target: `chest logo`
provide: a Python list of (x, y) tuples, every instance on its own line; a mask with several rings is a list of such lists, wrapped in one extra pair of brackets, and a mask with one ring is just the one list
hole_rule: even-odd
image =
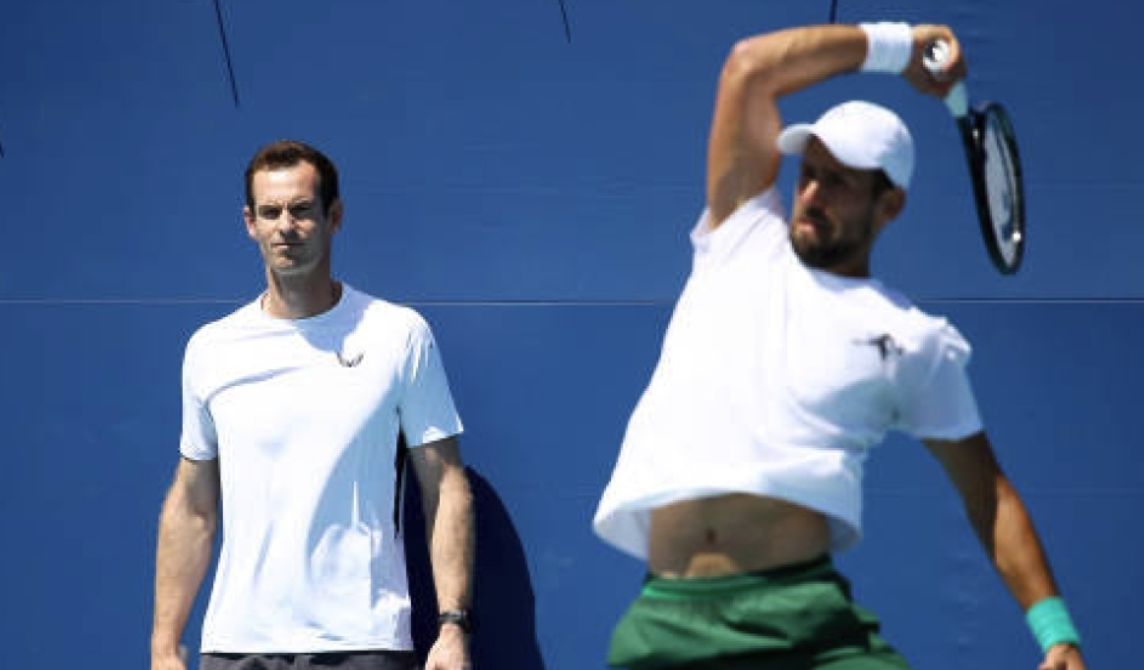
[(351, 368), (358, 365), (364, 357), (364, 352), (360, 352), (353, 356), (344, 356), (340, 351), (336, 354), (339, 364), (343, 367)]
[(904, 349), (898, 344), (890, 334), (884, 334), (864, 339), (856, 339), (853, 343), (872, 346), (876, 348), (882, 360), (885, 361), (892, 356), (896, 357), (900, 356), (904, 353)]

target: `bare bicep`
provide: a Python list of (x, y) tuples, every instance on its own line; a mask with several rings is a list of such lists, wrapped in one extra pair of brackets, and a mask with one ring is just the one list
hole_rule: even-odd
[(714, 229), (742, 204), (773, 184), (777, 176), (780, 162), (776, 139), (781, 129), (781, 119), (773, 96), (765, 90), (763, 82), (751, 79), (743, 74), (727, 73), (722, 79), (716, 104), (708, 146), (707, 203), (710, 214), (709, 225)]
[(197, 513), (204, 514), (211, 514), (217, 509), (220, 493), (219, 461), (215, 459), (205, 460), (193, 460), (182, 456), (177, 466), (171, 495), (184, 501), (187, 507)]

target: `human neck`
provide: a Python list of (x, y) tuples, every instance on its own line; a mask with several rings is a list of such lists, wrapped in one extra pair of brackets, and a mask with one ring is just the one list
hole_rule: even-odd
[(267, 291), (262, 301), (262, 309), (270, 317), (285, 319), (297, 319), (315, 316), (331, 309), (340, 299), (342, 292), (342, 285), (327, 274), (317, 276), (298, 278), (282, 277), (268, 271), (267, 276)]
[(869, 279), (871, 275), (868, 261), (864, 262), (844, 264), (828, 268), (823, 269), (832, 274), (846, 278), (853, 279)]
[(819, 265), (819, 269), (834, 275), (850, 279), (869, 279), (871, 275), (871, 257), (872, 245), (868, 245), (853, 250), (848, 254), (843, 256), (834, 262), (827, 265)]

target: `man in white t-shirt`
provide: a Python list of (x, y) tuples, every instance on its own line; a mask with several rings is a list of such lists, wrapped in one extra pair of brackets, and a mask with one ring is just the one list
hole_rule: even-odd
[[(965, 368), (971, 348), (954, 327), (917, 309), (907, 299), (870, 276), (870, 254), (878, 233), (903, 210), (914, 163), (913, 139), (899, 117), (885, 108), (860, 100), (837, 105), (813, 123), (782, 128), (777, 98), (842, 73), (860, 70), (900, 73), (922, 93), (941, 96), (966, 72), (958, 42), (947, 27), (881, 23), (798, 28), (752, 37), (735, 44), (721, 74), (709, 141), (706, 208), (692, 234), (694, 267), (673, 314), (654, 375), (630, 418), (621, 452), (594, 519), (594, 529), (604, 540), (647, 563), (650, 577), (614, 632), (608, 663), (629, 668), (819, 668), (867, 670), (909, 667), (878, 633), (878, 620), (852, 602), (847, 581), (834, 569), (829, 555), (855, 544), (861, 535), (862, 470), (867, 451), (893, 429), (920, 438), (942, 465), (963, 499), (970, 521), (1044, 650), (1043, 670), (1083, 669), (1076, 635), (1023, 502), (998, 466), (982, 426)], [(782, 153), (802, 155), (789, 226), (775, 187)], [(944, 71), (933, 75), (923, 67), (921, 52), (937, 39), (949, 43), (951, 57)]]
[(420, 486), (440, 617), (439, 634), (426, 659), (429, 670), (459, 670), (470, 666), (468, 644), (474, 539), (472, 496), (456, 440), (462, 429), (434, 339), (426, 322), (414, 311), (359, 292), (331, 275), (331, 247), (343, 218), (335, 166), (323, 153), (303, 143), (285, 140), (260, 148), (247, 167), (244, 224), (262, 254), (268, 288), (258, 299), (199, 329), (188, 342), (183, 365), (181, 458), (160, 519), (151, 669), (186, 670), (180, 640), (193, 602), (212, 557), (213, 539), (221, 516), (223, 538), (201, 642), (201, 669), (228, 670), (337, 667), (355, 670), (405, 670), (417, 667), (410, 631), (410, 601), (400, 520), (402, 483), (406, 457)]

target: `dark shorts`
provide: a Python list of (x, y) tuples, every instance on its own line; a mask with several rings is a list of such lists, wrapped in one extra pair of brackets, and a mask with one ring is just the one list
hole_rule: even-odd
[(828, 557), (811, 563), (768, 571), (715, 578), (667, 579), (649, 576), (638, 599), (630, 607), (614, 631), (608, 659), (609, 665), (637, 670), (814, 670), (908, 670), (908, 665), (878, 634), (878, 619), (852, 602), (848, 581), (836, 571)]
[(417, 670), (419, 666), (413, 651), (362, 651), (360, 652), (339, 652), (312, 654), (252, 654), (208, 653), (202, 654), (199, 669), (204, 670), (303, 670), (337, 668), (341, 670)]

